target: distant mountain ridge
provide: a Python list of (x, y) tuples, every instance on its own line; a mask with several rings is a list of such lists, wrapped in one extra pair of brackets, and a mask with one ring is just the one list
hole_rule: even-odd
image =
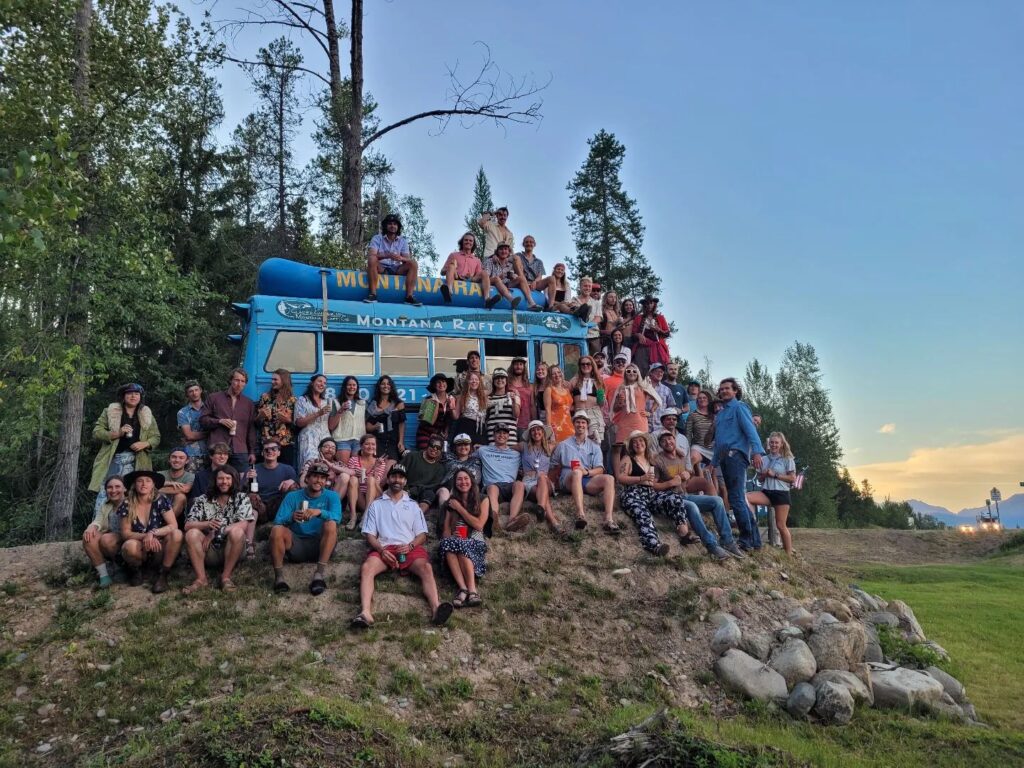
[[(953, 526), (966, 523), (973, 523), (986, 508), (983, 504), (973, 508), (965, 508), (955, 513), (944, 507), (933, 505), (917, 499), (908, 499), (907, 502), (916, 513), (930, 515), (947, 524)], [(1004, 528), (1014, 528), (1024, 525), (1024, 493), (1016, 493), (998, 504)]]

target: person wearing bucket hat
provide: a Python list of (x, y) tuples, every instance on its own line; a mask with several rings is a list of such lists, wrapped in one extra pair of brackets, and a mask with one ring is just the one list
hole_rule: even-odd
[(387, 474), (387, 490), (367, 508), (361, 528), (369, 550), (360, 571), (360, 612), (349, 622), (353, 628), (364, 629), (373, 626), (372, 603), (376, 577), (390, 571), (414, 575), (420, 580), (423, 594), (431, 610), (431, 622), (438, 626), (446, 623), (454, 608), (452, 604), (440, 602), (436, 583), (428, 554), (424, 546), (428, 533), (423, 511), (406, 493), (407, 468), (401, 463), (392, 465)]
[(615, 478), (605, 473), (600, 446), (588, 437), (589, 417), (585, 411), (579, 411), (573, 417), (574, 435), (558, 443), (552, 458), (552, 463), (560, 472), (560, 486), (572, 495), (575, 508), (577, 530), (587, 526), (583, 501), (583, 495), (601, 496), (604, 508), (603, 529), (608, 535), (619, 535), (621, 531), (613, 516), (615, 497)]
[(455, 398), (451, 393), (454, 387), (454, 380), (441, 373), (435, 373), (426, 387), (429, 396), (420, 402), (416, 435), (416, 448), (422, 450), (427, 447), (432, 437), (440, 437), (442, 441), (446, 440), (449, 429), (455, 418), (456, 408)]
[(130, 383), (117, 388), (118, 400), (106, 406), (95, 422), (92, 434), (94, 440), (101, 445), (95, 458), (88, 488), (97, 494), (94, 511), (98, 512), (106, 501), (105, 484), (107, 478), (114, 476), (124, 476), (136, 469), (153, 469), (151, 451), (160, 444), (161, 435), (151, 409), (141, 403), (145, 392), (140, 384)]
[(338, 493), (325, 487), (331, 470), (325, 462), (314, 461), (306, 469), (303, 488), (289, 493), (284, 497), (274, 519), (269, 542), (270, 557), (274, 573), (274, 592), (281, 593), (289, 591), (290, 587), (284, 577), (284, 560), (296, 563), (316, 562), (316, 567), (309, 586), (310, 593), (316, 597), (326, 590), (325, 570), (336, 545), (338, 529), (342, 521), (341, 499)]
[(129, 583), (133, 586), (141, 585), (143, 581), (142, 568), (153, 567), (154, 576), (151, 588), (156, 595), (168, 589), (168, 576), (175, 563), (183, 542), (183, 535), (174, 516), (170, 499), (158, 492), (164, 481), (164, 477), (150, 469), (138, 469), (123, 477), (128, 494), (117, 511), (120, 523), (122, 541), (121, 554), (129, 569)]

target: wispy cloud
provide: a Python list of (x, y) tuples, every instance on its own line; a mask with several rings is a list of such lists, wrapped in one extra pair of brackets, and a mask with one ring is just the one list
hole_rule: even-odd
[(955, 512), (966, 507), (978, 507), (992, 486), (1000, 487), (1007, 497), (1018, 490), (1018, 481), (1024, 480), (1020, 457), (1024, 452), (1024, 434), (1019, 433), (992, 442), (916, 449), (904, 460), (861, 465), (848, 467), (855, 480), (869, 479), (874, 488), (878, 499), (889, 496), (895, 499), (915, 498), (943, 506)]
[(892, 434), (896, 432), (896, 427), (895, 423), (885, 423), (877, 430), (879, 434)]

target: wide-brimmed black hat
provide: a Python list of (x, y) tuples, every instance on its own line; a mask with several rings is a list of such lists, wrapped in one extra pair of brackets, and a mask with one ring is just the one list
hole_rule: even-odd
[(441, 373), (436, 373), (430, 380), (426, 388), (428, 392), (432, 393), (432, 394), (436, 392), (436, 383), (439, 381), (445, 381), (447, 385), (447, 391), (450, 395), (455, 387), (455, 382), (453, 378), (448, 377)]
[(126, 489), (131, 489), (134, 485), (135, 481), (140, 477), (148, 477), (153, 480), (156, 490), (162, 488), (165, 483), (166, 478), (161, 474), (152, 470), (135, 470), (125, 475), (123, 479)]

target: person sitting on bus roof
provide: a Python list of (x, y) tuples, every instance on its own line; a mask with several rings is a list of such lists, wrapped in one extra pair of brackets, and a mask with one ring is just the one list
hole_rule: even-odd
[(366, 414), (366, 430), (377, 437), (378, 456), (387, 456), (393, 459), (400, 459), (405, 452), (404, 443), (406, 416), (405, 405), (391, 377), (385, 374), (380, 377), (376, 385), (372, 399), (367, 403)]
[(441, 273), (446, 283), (439, 288), (445, 303), (451, 303), (455, 280), (460, 280), (483, 284), (484, 278), (483, 265), (476, 253), (476, 238), (472, 232), (466, 232), (460, 239), (458, 244), (459, 250), (450, 253), (441, 269)]
[(406, 474), (408, 495), (417, 502), (424, 513), (433, 505), (446, 474), (446, 468), (442, 460), (445, 441), (442, 436), (434, 435), (429, 440), (427, 447), (422, 450), (408, 451), (403, 460)]
[(485, 235), (484, 252), (485, 256), (495, 253), (499, 245), (506, 244), (511, 250), (515, 243), (513, 233), (506, 225), (509, 215), (508, 207), (502, 206), (493, 211), (483, 212), (476, 222), (482, 229)]
[(588, 437), (590, 419), (586, 412), (580, 411), (573, 416), (574, 435), (558, 443), (551, 459), (553, 467), (560, 470), (560, 486), (572, 495), (576, 514), (576, 529), (584, 529), (587, 525), (583, 499), (584, 495), (602, 495), (604, 511), (603, 530), (610, 535), (619, 535), (621, 531), (613, 516), (615, 497), (615, 480), (611, 475), (605, 474), (603, 457), (600, 446)]
[(550, 276), (545, 276), (546, 272), (545, 267), (541, 259), (533, 253), (536, 246), (536, 240), (532, 235), (528, 235), (522, 240), (523, 250), (512, 257), (520, 263), (524, 275), (532, 290), (545, 291), (553, 280)]
[(386, 492), (369, 507), (363, 521), (361, 530), (370, 549), (360, 571), (360, 613), (350, 621), (352, 628), (368, 628), (373, 625), (372, 602), (376, 577), (389, 571), (412, 574), (419, 578), (423, 593), (431, 609), (433, 625), (444, 625), (452, 614), (453, 606), (450, 602), (440, 603), (435, 579), (428, 554), (423, 545), (427, 538), (427, 527), (423, 513), (405, 491), (407, 481), (406, 470), (402, 464), (395, 464), (389, 469)]
[(377, 300), (376, 294), (379, 274), (404, 276), (406, 292), (404, 303), (416, 306), (423, 306), (415, 297), (414, 292), (418, 279), (418, 264), (412, 257), (408, 242), (401, 235), (402, 226), (399, 217), (394, 214), (389, 214), (381, 220), (381, 232), (371, 239), (368, 250), (367, 268), (369, 287), (369, 293), (363, 302), (372, 303)]
[(426, 388), (430, 395), (420, 402), (416, 435), (416, 447), (420, 450), (426, 448), (431, 438), (437, 436), (444, 442), (447, 438), (450, 427), (455, 417), (455, 398), (450, 394), (455, 382), (441, 373), (436, 373), (430, 380)]
[[(542, 311), (542, 307), (534, 302), (528, 282), (524, 276), (521, 264), (511, 257), (511, 247), (503, 243), (498, 245), (493, 255), (484, 262), (483, 294), (485, 298), (484, 307), (491, 310), (504, 296), (511, 304), (512, 309), (516, 308), (521, 301), (520, 297), (513, 297), (508, 286), (518, 287), (527, 301), (530, 311)], [(495, 296), (490, 297), (490, 288), (493, 283), (497, 292)]]
[(518, 479), (521, 462), (521, 456), (515, 448), (509, 446), (510, 435), (515, 429), (514, 425), (502, 422), (497, 424), (493, 434), (495, 444), (480, 447), (477, 452), (482, 464), (483, 483), (486, 496), (489, 501), (493, 519), (498, 520), (500, 502), (509, 502), (509, 518), (504, 530), (511, 532), (519, 531), (528, 526), (532, 519), (529, 515), (520, 514), (525, 496), (525, 487), (523, 482)]
[(274, 592), (287, 592), (290, 588), (284, 577), (283, 565), (286, 557), (294, 563), (316, 562), (316, 568), (308, 589), (314, 596), (322, 594), (326, 588), (324, 571), (337, 543), (337, 533), (342, 517), (340, 496), (335, 492), (324, 487), (330, 470), (323, 462), (313, 462), (306, 473), (304, 488), (287, 494), (279, 507), (269, 539), (271, 560), (274, 571)]

